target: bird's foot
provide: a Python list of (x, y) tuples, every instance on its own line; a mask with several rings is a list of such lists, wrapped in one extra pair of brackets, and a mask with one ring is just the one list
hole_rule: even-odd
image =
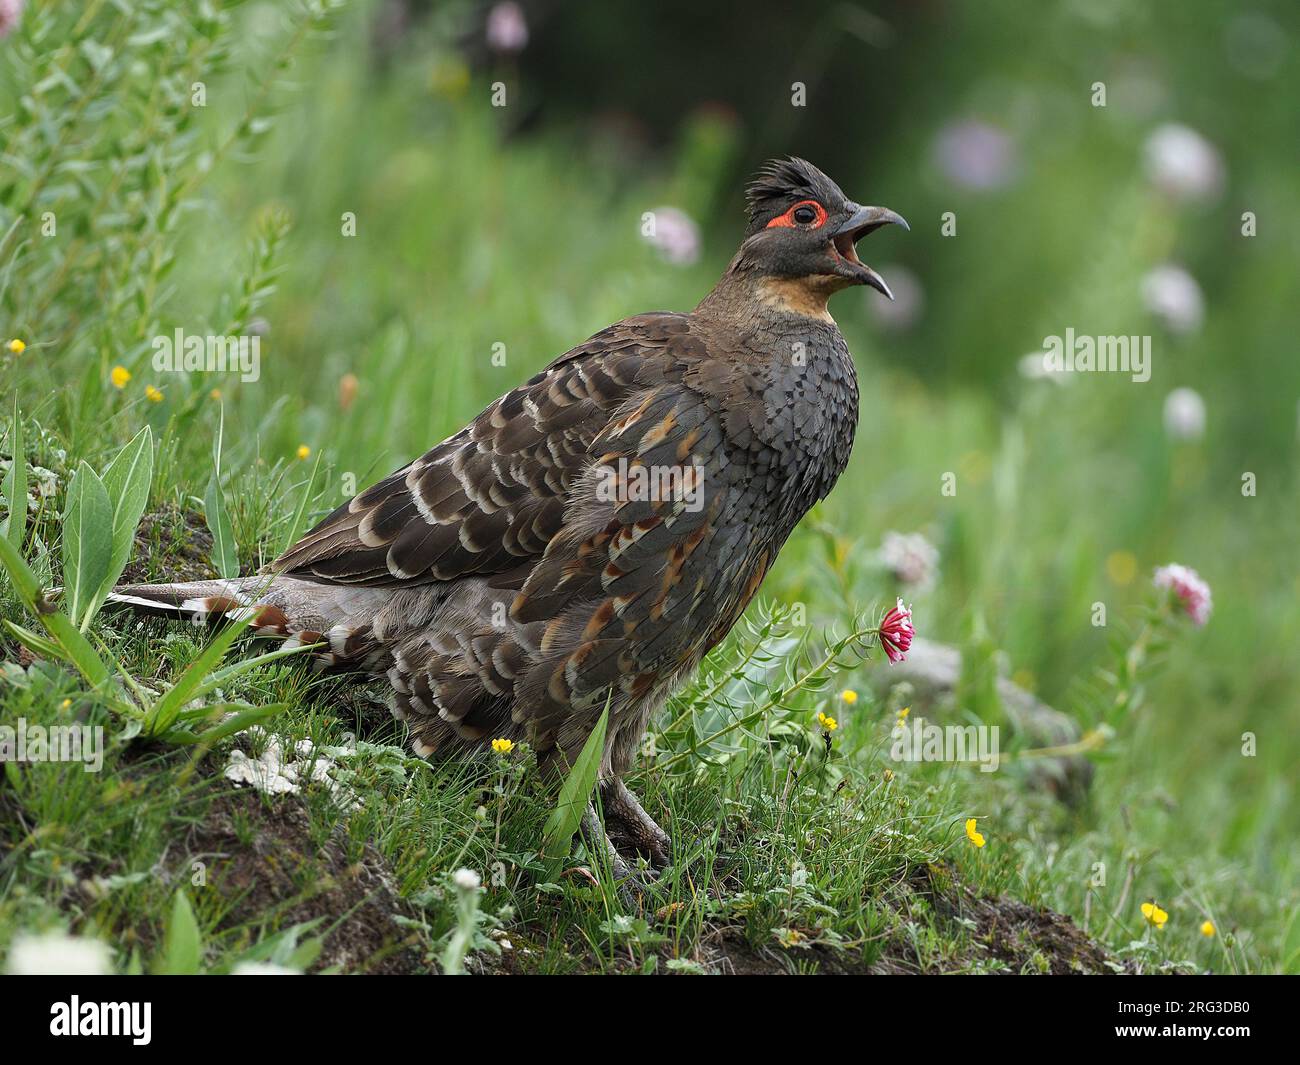
[[(581, 831), (593, 865), (599, 868), (607, 867), (620, 901), (627, 910), (634, 912), (640, 909), (640, 900), (657, 878), (659, 873), (652, 867), (643, 867), (629, 863), (614, 842), (597, 815), (594, 806), (589, 804), (581, 822)], [(629, 848), (628, 855), (633, 853)]]
[[(671, 864), (671, 841), (669, 836), (646, 812), (636, 797), (621, 780), (616, 778), (603, 781), (599, 788), (605, 821), (602, 826), (593, 805), (589, 805), (581, 824), (590, 853), (604, 859), (616, 884), (622, 902), (630, 909), (637, 909), (640, 898), (658, 878), (660, 872)], [(648, 867), (638, 862), (640, 856), (649, 863)]]
[(638, 854), (647, 858), (654, 870), (661, 871), (671, 864), (671, 841), (669, 836), (646, 812), (638, 800), (621, 779), (613, 778), (601, 782), (601, 797), (607, 835), (615, 849), (629, 855)]

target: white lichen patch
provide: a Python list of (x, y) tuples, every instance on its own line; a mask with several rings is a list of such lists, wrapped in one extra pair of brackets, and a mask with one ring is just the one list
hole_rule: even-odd
[[(355, 792), (332, 775), (337, 765), (336, 758), (348, 756), (348, 749), (335, 747), (317, 749), (311, 740), (300, 740), (287, 747), (281, 737), (269, 736), (260, 755), (253, 757), (238, 749), (232, 751), (223, 775), (235, 783), (250, 786), (267, 795), (298, 794), (306, 784), (316, 783), (324, 785), (342, 809), (358, 809), (362, 804)], [(248, 733), (258, 739), (261, 735), (258, 730), (250, 729)]]

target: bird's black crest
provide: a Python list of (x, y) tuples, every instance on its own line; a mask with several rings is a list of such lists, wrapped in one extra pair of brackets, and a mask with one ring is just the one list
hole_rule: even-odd
[(785, 160), (770, 160), (761, 167), (746, 189), (746, 200), (749, 219), (748, 233), (752, 233), (763, 227), (772, 218), (782, 213), (793, 204), (804, 199), (814, 199), (832, 210), (847, 199), (836, 183), (814, 165), (798, 157), (792, 157)]

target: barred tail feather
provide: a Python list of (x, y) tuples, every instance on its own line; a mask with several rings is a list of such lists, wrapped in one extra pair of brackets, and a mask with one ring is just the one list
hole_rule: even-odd
[(201, 624), (250, 619), (254, 635), (285, 640), (286, 646), (321, 645), (315, 657), (324, 667), (374, 668), (377, 652), (370, 625), (378, 598), (371, 589), (343, 589), (280, 576), (260, 575), (251, 577), (117, 587), (106, 602), (127, 607), (138, 613)]
[(259, 577), (224, 579), (190, 582), (115, 587), (108, 597), (108, 602), (127, 605), (138, 612), (190, 621), (197, 624), (224, 617), (236, 619), (247, 615), (246, 611), (253, 606), (272, 607), (280, 597), (273, 594), (273, 577)]

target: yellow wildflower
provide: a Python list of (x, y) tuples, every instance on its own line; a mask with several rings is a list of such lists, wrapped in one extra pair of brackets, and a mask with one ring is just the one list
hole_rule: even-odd
[(836, 719), (822, 712), (817, 713), (817, 721), (828, 731), (835, 731), (838, 727), (838, 723)]
[(1163, 928), (1168, 919), (1169, 914), (1153, 902), (1146, 902), (1141, 905), (1141, 911), (1145, 919), (1152, 924), (1158, 929)]
[(132, 375), (125, 367), (118, 365), (112, 369), (110, 376), (110, 380), (113, 386), (120, 390), (124, 388), (131, 379)]
[(797, 929), (791, 928), (775, 929), (775, 933), (778, 943), (783, 947), (788, 948), (797, 947), (804, 943), (807, 938), (805, 934)]
[(966, 820), (965, 827), (966, 836), (975, 847), (980, 848), (984, 846), (986, 841), (984, 835), (977, 831), (977, 818), (971, 818)]
[(841, 700), (848, 705), (854, 705), (858, 700), (858, 694), (855, 690), (849, 689), (845, 689), (840, 696)]
[(145, 395), (147, 400), (154, 403), (162, 402), (163, 398), (163, 393), (152, 385), (146, 386)]
[(65, 698), (61, 704), (61, 709), (66, 710), (70, 708), (72, 704), (72, 700), (69, 698)]
[(906, 720), (910, 712), (910, 705), (909, 707), (905, 707), (899, 710), (898, 715), (898, 722), (901, 724)]
[(210, 398), (215, 401), (220, 401), (222, 397), (222, 393), (220, 389), (214, 387), (209, 394)]
[(1212, 937), (1216, 934), (1216, 928), (1212, 921), (1207, 919), (1200, 927), (1201, 934), (1207, 938)]
[(304, 443), (297, 448), (296, 455), (299, 460), (305, 460), (311, 455), (311, 450), (309, 446)]
[(24, 341), (15, 337), (8, 342), (7, 347), (10, 352), (15, 355), (20, 355), (24, 352), (26, 345)]
[(494, 752), (501, 754), (508, 754), (512, 752), (515, 745), (513, 741), (507, 738), (497, 738), (491, 741), (491, 747)]

